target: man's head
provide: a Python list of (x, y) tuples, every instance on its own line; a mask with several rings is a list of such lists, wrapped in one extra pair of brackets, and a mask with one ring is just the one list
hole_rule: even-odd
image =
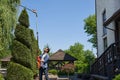
[(50, 49), (47, 47), (45, 48), (44, 49), (44, 53), (49, 53)]

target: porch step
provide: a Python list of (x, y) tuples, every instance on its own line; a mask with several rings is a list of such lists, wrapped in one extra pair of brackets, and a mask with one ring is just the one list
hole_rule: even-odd
[(56, 80), (69, 80), (69, 78), (59, 78)]

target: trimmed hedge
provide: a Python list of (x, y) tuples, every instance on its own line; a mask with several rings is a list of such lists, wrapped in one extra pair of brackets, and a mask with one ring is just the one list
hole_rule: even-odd
[(53, 69), (51, 70), (48, 71), (48, 72), (54, 75), (58, 74), (57, 73), (57, 70)]
[(120, 80), (120, 74), (116, 75), (114, 79), (112, 80)]
[(27, 28), (29, 27), (29, 17), (27, 13), (26, 9), (22, 10), (22, 14), (21, 12), (18, 22), (19, 20), (20, 23), (21, 24)]
[(32, 68), (32, 58), (30, 49), (29, 49), (23, 44), (16, 40), (14, 40), (13, 43), (13, 49), (12, 53), (13, 59), (14, 61), (23, 65), (29, 68)]
[(29, 69), (19, 64), (12, 62), (11, 61), (8, 67), (6, 79), (9, 80), (33, 80), (33, 72)]
[[(36, 64), (36, 57), (38, 56), (37, 52), (38, 54), (37, 49), (38, 51), (38, 45), (36, 40), (34, 36), (33, 30), (32, 30), (28, 28), (29, 24), (28, 15), (25, 9), (24, 9), (21, 14), (19, 18), (19, 24), (17, 24), (15, 31), (15, 39), (13, 40), (12, 55), (12, 63), (10, 63), (10, 65), (8, 69), (8, 73), (7, 78), (8, 78), (7, 80), (33, 80), (33, 73), (35, 76), (38, 72), (38, 70)], [(32, 75), (27, 73), (32, 72)], [(26, 78), (29, 77), (31, 78)], [(11, 73), (12, 71), (12, 75)], [(14, 62), (16, 63), (13, 63)], [(23, 78), (20, 78), (21, 77)]]
[(24, 44), (29, 48), (31, 48), (31, 42), (32, 44), (31, 35), (31, 30), (29, 28), (25, 28), (25, 27), (19, 24), (17, 24), (15, 31), (15, 33), (16, 39)]
[(33, 64), (33, 71), (35, 74), (38, 73), (38, 68), (36, 66), (36, 58), (41, 52), (39, 48), (38, 49), (38, 45), (37, 41), (34, 36), (33, 30), (30, 29), (31, 39), (32, 40), (31, 49), (33, 61), (32, 60)]
[(40, 54), (36, 54), (40, 51), (39, 50), (37, 41), (34, 36), (33, 30), (30, 29), (31, 39), (32, 41), (31, 46), (31, 50), (34, 55), (34, 56), (38, 56)]
[[(18, 57), (14, 56), (13, 57), (14, 59), (14, 61), (16, 61), (21, 64), (27, 67), (32, 69), (35, 74), (39, 71), (37, 71), (36, 62), (36, 56), (38, 56), (37, 51), (38, 48), (37, 41), (34, 36), (33, 30), (30, 29), (23, 26), (19, 24), (16, 26), (15, 34), (16, 38), (15, 42), (13, 41), (13, 55), (15, 54), (16, 55), (18, 55)], [(19, 57), (19, 54), (21, 56), (21, 60)], [(16, 40), (17, 42), (19, 44), (16, 44)], [(30, 54), (32, 56), (29, 58)], [(21, 55), (21, 53), (24, 54), (24, 55)], [(24, 59), (22, 59), (22, 56), (23, 56)], [(21, 49), (20, 47), (21, 45)], [(29, 56), (27, 56), (28, 54)], [(25, 47), (26, 46), (28, 47)], [(26, 64), (27, 63), (29, 64)]]
[[(58, 74), (59, 75), (68, 75), (68, 72), (63, 71), (59, 71)], [(69, 72), (69, 75), (74, 75), (74, 72)]]

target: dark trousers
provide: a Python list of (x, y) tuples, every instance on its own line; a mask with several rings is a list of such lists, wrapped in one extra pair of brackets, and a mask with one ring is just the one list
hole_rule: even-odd
[(42, 68), (42, 66), (39, 70), (39, 80), (42, 80), (42, 76), (44, 72), (46, 80), (49, 80), (48, 75), (48, 69), (46, 68)]

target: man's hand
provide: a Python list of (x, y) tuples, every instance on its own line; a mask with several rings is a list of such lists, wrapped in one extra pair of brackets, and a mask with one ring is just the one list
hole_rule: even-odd
[(44, 62), (44, 60), (41, 60), (41, 62)]

